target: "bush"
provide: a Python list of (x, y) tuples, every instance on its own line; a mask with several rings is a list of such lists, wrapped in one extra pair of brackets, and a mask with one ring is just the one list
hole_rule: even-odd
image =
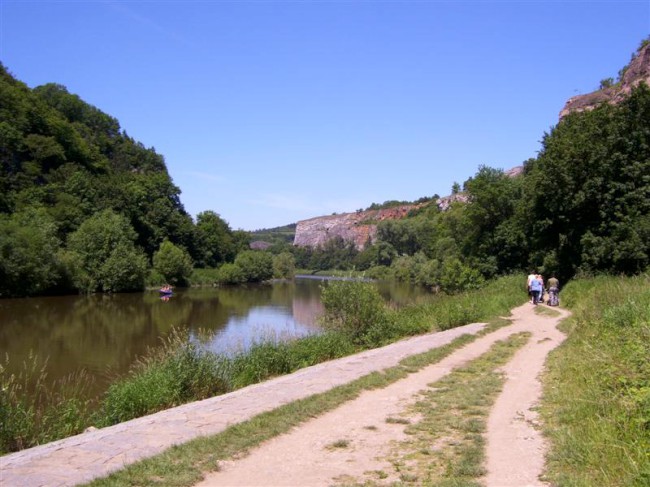
[(190, 255), (183, 249), (175, 245), (168, 240), (164, 240), (161, 244), (159, 250), (153, 255), (153, 265), (154, 269), (163, 276), (166, 282), (178, 285), (186, 285), (192, 273), (193, 267)]
[(290, 279), (294, 277), (295, 273), (295, 259), (291, 253), (287, 252), (283, 252), (273, 257), (273, 263), (274, 277), (279, 278)]
[(244, 271), (238, 265), (230, 263), (223, 264), (218, 270), (217, 279), (218, 283), (229, 284), (239, 284), (245, 282)]
[(268, 280), (273, 277), (273, 258), (271, 254), (266, 252), (248, 250), (250, 251), (244, 251), (238, 254), (235, 260), (235, 265), (241, 268), (245, 282), (259, 282)]
[(350, 336), (354, 343), (363, 343), (369, 331), (374, 327), (384, 326), (387, 318), (386, 307), (382, 298), (374, 284), (361, 281), (343, 280), (341, 281), (327, 281), (322, 288), (322, 300), (325, 311), (323, 319), (323, 324), (326, 328), (340, 331)]
[(456, 292), (461, 291), (476, 290), (481, 288), (485, 281), (478, 270), (469, 267), (463, 264), (457, 259), (451, 259), (444, 262), (442, 266), (442, 270), (440, 280), (440, 284), (443, 290), (449, 292)]

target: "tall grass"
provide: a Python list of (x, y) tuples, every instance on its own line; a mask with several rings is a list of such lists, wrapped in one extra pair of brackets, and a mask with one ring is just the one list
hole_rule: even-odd
[[(128, 374), (113, 383), (103, 397), (93, 401), (83, 400), (82, 391), (71, 391), (58, 397), (46, 388), (43, 380), (37, 395), (20, 385), (18, 378), (8, 375), (1, 369), (0, 419), (2, 423), (0, 438), (0, 452), (12, 451), (78, 433), (88, 426), (107, 426), (189, 402), (224, 393), (305, 367), (391, 342), (407, 336), (445, 329), (506, 314), (512, 307), (525, 301), (526, 297), (522, 290), (521, 277), (506, 277), (492, 282), (485, 289), (453, 296), (438, 295), (429, 300), (398, 310), (386, 309), (376, 323), (364, 323), (363, 339), (342, 329), (288, 341), (267, 338), (253, 344), (247, 351), (228, 356), (209, 353), (188, 337), (187, 332), (176, 330), (158, 348), (150, 349), (146, 355), (137, 361)], [(355, 307), (342, 295), (348, 314), (353, 314)], [(34, 365), (31, 374), (46, 374)], [(84, 381), (71, 381), (70, 385), (81, 387)], [(54, 407), (48, 406), (48, 400), (53, 399)], [(57, 384), (53, 390), (64, 390)]]
[(564, 344), (552, 354), (545, 382), (543, 414), (546, 422), (546, 432), (552, 442), (548, 476), (554, 484), (566, 486), (650, 486), (650, 275), (633, 277), (600, 277), (573, 281), (562, 292), (563, 301), (573, 312), (573, 317), (565, 325), (568, 337)]
[(9, 374), (7, 370), (8, 357), (0, 367), (0, 453), (19, 450), (79, 433), (90, 423), (92, 412), (92, 400), (88, 399), (87, 389), (93, 383), (84, 370), (56, 381), (53, 385), (47, 386), (47, 363), (30, 354), (23, 363), (21, 371), (17, 374)]
[(450, 295), (437, 295), (402, 309), (396, 315), (395, 320), (403, 334), (415, 334), (433, 330), (441, 331), (474, 322), (484, 321), (492, 317), (507, 315), (512, 308), (525, 302), (527, 298), (524, 290), (523, 279), (518, 275), (510, 275), (488, 282), (485, 287), (479, 290)]
[(268, 340), (255, 343), (247, 351), (236, 354), (230, 361), (229, 376), (228, 380), (232, 390), (263, 381), (272, 377), (291, 373), (299, 369), (329, 360), (342, 357), (353, 353), (358, 349), (343, 333), (329, 332), (318, 335), (313, 335), (290, 341), (274, 341)]
[(160, 347), (151, 349), (144, 357), (138, 360), (127, 375), (110, 386), (106, 394), (97, 417), (99, 425), (104, 426), (114, 424), (195, 400), (199, 400), (226, 392), (230, 389), (227, 378), (228, 363), (224, 357), (206, 351), (188, 337), (187, 332), (174, 329)]

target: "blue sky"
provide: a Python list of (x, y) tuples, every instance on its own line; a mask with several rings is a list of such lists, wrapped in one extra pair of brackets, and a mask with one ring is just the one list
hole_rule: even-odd
[(595, 90), (603, 78), (615, 77), (650, 31), (650, 1), (84, 1), (0, 0), (0, 60), (14, 76), (31, 87), (50, 82), (62, 84), (71, 92), (119, 120), (123, 131), (164, 156), (170, 175), (182, 191), (181, 200), (190, 215), (213, 209), (235, 229), (250, 230), (277, 226), (317, 216), (351, 211), (388, 200), (414, 200), (424, 196), (449, 194), (453, 181), (463, 182), (483, 165), (507, 169), (537, 155), (543, 135), (557, 123), (559, 112), (569, 97)]

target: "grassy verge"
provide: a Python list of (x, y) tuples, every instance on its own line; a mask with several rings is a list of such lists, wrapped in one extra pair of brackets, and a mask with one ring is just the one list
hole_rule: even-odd
[(463, 335), (448, 345), (403, 359), (399, 365), (380, 372), (374, 372), (348, 384), (337, 387), (327, 392), (311, 396), (259, 415), (247, 421), (234, 425), (217, 435), (199, 438), (185, 444), (173, 447), (159, 455), (133, 464), (120, 471), (87, 484), (92, 487), (109, 487), (143, 485), (190, 486), (201, 480), (204, 472), (219, 470), (217, 462), (245, 454), (250, 449), (273, 437), (284, 433), (306, 421), (323, 414), (357, 397), (362, 391), (385, 387), (394, 382), (431, 364), (438, 362), (451, 353), (481, 336), (509, 323), (508, 321), (496, 319), (480, 333), (476, 335)]
[(650, 275), (631, 278), (605, 277), (573, 281), (562, 292), (563, 301), (573, 312), (573, 317), (564, 324), (569, 336), (562, 346), (552, 353), (545, 381), (544, 398), (542, 413), (546, 424), (545, 432), (553, 445), (548, 460), (548, 479), (556, 485), (571, 486), (650, 486)]
[[(103, 397), (88, 402), (73, 393), (80, 388), (81, 381), (74, 381), (76, 388), (70, 394), (62, 395), (55, 390), (42, 390), (37, 397), (0, 366), (0, 416), (3, 426), (0, 436), (0, 452), (6, 453), (79, 433), (89, 426), (107, 426), (189, 402), (224, 393), (305, 367), (391, 342), (407, 336), (449, 328), (506, 314), (514, 305), (522, 303), (526, 298), (521, 291), (521, 279), (515, 276), (496, 280), (483, 290), (450, 296), (440, 295), (411, 306), (387, 312), (389, 320), (374, 328), (363, 342), (352, 340), (347, 333), (330, 332), (286, 342), (269, 341), (257, 343), (249, 350), (234, 357), (223, 357), (203, 352), (195, 343), (190, 343), (185, 334), (178, 332), (159, 348), (150, 350), (147, 356), (138, 361), (127, 375), (114, 383)], [(45, 374), (44, 370), (28, 365), (27, 372)]]

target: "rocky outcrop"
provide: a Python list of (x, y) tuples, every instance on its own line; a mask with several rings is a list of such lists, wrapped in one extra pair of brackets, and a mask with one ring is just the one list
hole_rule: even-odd
[(605, 102), (616, 104), (623, 100), (631, 92), (633, 88), (644, 82), (650, 86), (650, 43), (645, 43), (637, 52), (628, 66), (624, 70), (619, 82), (609, 87), (598, 90), (588, 94), (575, 96), (569, 99), (560, 113), (560, 119), (574, 112), (579, 112), (592, 109)]
[(297, 222), (294, 246), (313, 247), (321, 247), (328, 241), (338, 236), (347, 242), (354, 242), (356, 249), (363, 249), (368, 242), (374, 242), (376, 235), (377, 225), (380, 221), (400, 219), (406, 217), (409, 212), (423, 205), (404, 205), (395, 207), (377, 210), (358, 211), (354, 213), (347, 213), (318, 217)]
[(440, 210), (444, 211), (448, 210), (452, 203), (456, 202), (460, 202), (465, 203), (470, 199), (467, 194), (463, 192), (459, 192), (448, 196), (442, 197), (437, 200), (437, 204)]
[[(375, 242), (378, 223), (385, 220), (396, 220), (404, 218), (412, 211), (423, 207), (429, 203), (403, 205), (385, 209), (361, 211), (312, 218), (298, 222), (295, 230), (294, 246), (309, 247), (321, 247), (329, 240), (339, 237), (348, 242), (353, 242), (356, 248), (360, 250), (364, 248), (366, 244)], [(447, 196), (438, 198), (435, 203), (442, 212), (448, 210), (452, 203), (457, 202), (467, 203), (469, 199), (467, 193), (460, 192)], [(503, 173), (510, 177), (516, 177), (523, 173), (523, 166), (517, 166)]]

